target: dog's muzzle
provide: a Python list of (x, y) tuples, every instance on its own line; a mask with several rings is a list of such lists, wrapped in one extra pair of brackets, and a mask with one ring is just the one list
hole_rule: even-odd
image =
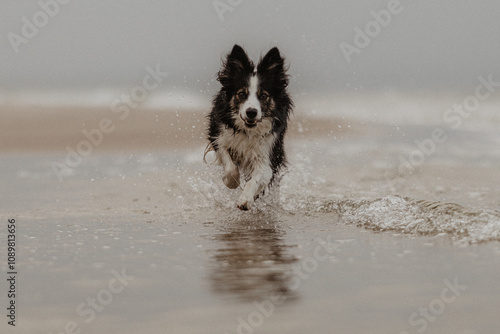
[(254, 127), (261, 121), (260, 117), (259, 119), (257, 118), (258, 112), (258, 110), (254, 108), (248, 108), (245, 112), (245, 117), (242, 117), (243, 121), (244, 121), (246, 126), (250, 128)]

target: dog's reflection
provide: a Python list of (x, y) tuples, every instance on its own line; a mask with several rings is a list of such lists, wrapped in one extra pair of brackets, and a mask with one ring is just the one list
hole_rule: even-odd
[(292, 264), (298, 260), (290, 252), (291, 245), (287, 245), (284, 240), (284, 232), (275, 226), (264, 223), (246, 222), (233, 223), (213, 238), (217, 241), (216, 250), (210, 251), (214, 264), (209, 276), (214, 289), (218, 293), (235, 296), (246, 301), (252, 301), (270, 298), (270, 296), (278, 296), (284, 301), (289, 301), (297, 298), (296, 292), (290, 289), (290, 275)]

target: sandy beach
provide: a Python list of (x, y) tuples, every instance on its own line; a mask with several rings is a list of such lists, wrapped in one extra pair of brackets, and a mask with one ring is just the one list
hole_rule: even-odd
[[(1, 143), (0, 152), (58, 152), (65, 151), (66, 147), (73, 145), (75, 150), (78, 143), (83, 140), (88, 140), (84, 132), (89, 133), (100, 128), (100, 124), (103, 119), (109, 120), (113, 130), (103, 134), (103, 140), (95, 148), (95, 152), (106, 151), (138, 150), (143, 151), (154, 150), (191, 149), (206, 145), (206, 117), (209, 107), (205, 110), (194, 109), (181, 111), (148, 109), (133, 110), (125, 115), (114, 113), (110, 108), (30, 106), (3, 106), (1, 110), (2, 114), (2, 121), (0, 125)], [(289, 130), (289, 135), (295, 139), (311, 138), (328, 136), (332, 129), (336, 129), (336, 136), (343, 136), (353, 134), (357, 131), (362, 131), (362, 127), (350, 130), (339, 128), (344, 122), (340, 119), (318, 119), (296, 116)]]
[[(450, 138), (410, 172), (400, 169), (399, 156), (408, 157), (415, 149), (415, 140), (424, 140), (437, 126), (408, 121), (395, 124), (380, 119), (374, 122), (358, 117), (319, 115), (300, 108), (293, 117), (286, 144), (290, 165), (278, 188), (257, 201), (256, 209), (242, 213), (234, 207), (239, 190), (224, 189), (219, 166), (203, 165), (205, 110), (170, 110), (138, 109), (123, 119), (106, 108), (62, 107), (56, 108), (3, 105), (0, 127), (1, 210), (4, 222), (0, 229), (2, 246), (7, 237), (6, 220), (15, 218), (17, 229), (16, 333), (381, 333), (447, 333), (470, 334), (496, 333), (498, 326), (500, 263), (500, 183), (498, 135), (486, 125), (446, 132)], [(0, 322), (0, 332), (12, 329), (5, 321)], [(6, 291), (1, 292), (0, 304), (7, 305)], [(6, 262), (1, 262), (2, 273), (8, 273)]]
[[(214, 0), (210, 1), (94, 1), (40, 0), (32, 1), (4, 1), (0, 7), (0, 61), (0, 334), (496, 334), (500, 333), (500, 89), (499, 1), (325, 0), (307, 2)], [(249, 210), (240, 212), (236, 204), (246, 183), (243, 177), (235, 190), (224, 186), (223, 173), (207, 143), (207, 115), (226, 98), (243, 116), (264, 115), (289, 108), (288, 95), (294, 103), (284, 142), (287, 164)], [(224, 131), (224, 144), (232, 138)]]

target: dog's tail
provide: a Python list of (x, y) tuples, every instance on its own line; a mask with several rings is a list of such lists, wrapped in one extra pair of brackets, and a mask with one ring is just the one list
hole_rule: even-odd
[(212, 143), (209, 142), (206, 147), (204, 153), (203, 160), (205, 164), (212, 165), (216, 164), (218, 160), (217, 157), (216, 157), (214, 161), (210, 162), (207, 162), (206, 157), (209, 152), (215, 152), (215, 150), (212, 144)]

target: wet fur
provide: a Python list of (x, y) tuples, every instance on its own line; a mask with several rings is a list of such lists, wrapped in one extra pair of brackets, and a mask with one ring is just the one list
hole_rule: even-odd
[[(247, 210), (251, 208), (256, 197), (268, 186), (274, 181), (281, 168), (287, 163), (284, 148), (284, 139), (287, 128), (288, 121), (293, 105), (292, 101), (287, 92), (288, 77), (284, 63), (284, 59), (277, 48), (273, 48), (261, 59), (256, 67), (241, 47), (236, 44), (226, 58), (217, 77), (222, 87), (213, 100), (213, 108), (209, 115), (208, 139), (216, 154), (218, 162), (224, 166), (224, 173), (223, 180), (226, 186), (233, 189), (240, 185), (240, 176), (246, 180), (245, 186), (237, 203), (238, 209)], [(257, 115), (256, 119), (248, 117), (250, 108)]]

